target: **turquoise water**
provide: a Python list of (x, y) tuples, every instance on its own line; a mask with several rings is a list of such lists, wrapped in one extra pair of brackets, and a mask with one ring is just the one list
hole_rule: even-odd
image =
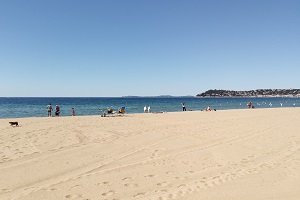
[(111, 107), (115, 109), (125, 106), (128, 113), (142, 113), (144, 105), (151, 106), (151, 112), (159, 112), (164, 111), (169, 112), (180, 111), (182, 110), (181, 103), (184, 102), (188, 110), (200, 110), (204, 109), (208, 106), (210, 106), (214, 109), (220, 110), (231, 109), (245, 109), (247, 102), (252, 101), (256, 108), (282, 107), (294, 107), (300, 107), (300, 98), (197, 98), (192, 97), (186, 98), (187, 97), (177, 98), (160, 98), (156, 97), (150, 98), (145, 98), (141, 97), (137, 98), (10, 98), (0, 97), (0, 118), (34, 117), (38, 117), (47, 116), (47, 111), (46, 106), (50, 103), (55, 107), (56, 104), (60, 105), (62, 117), (71, 115), (71, 108), (74, 107), (77, 115), (100, 115), (106, 108)]

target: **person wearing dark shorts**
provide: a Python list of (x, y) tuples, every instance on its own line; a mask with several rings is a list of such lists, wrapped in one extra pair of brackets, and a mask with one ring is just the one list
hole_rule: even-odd
[(57, 104), (56, 107), (55, 116), (59, 116), (60, 114), (60, 108)]
[(185, 103), (182, 103), (182, 107), (183, 111), (186, 111)]
[(75, 113), (75, 109), (73, 108), (72, 107), (71, 115), (73, 116), (77, 115)]
[(52, 111), (53, 109), (51, 103), (47, 106), (48, 117), (51, 117), (52, 115)]

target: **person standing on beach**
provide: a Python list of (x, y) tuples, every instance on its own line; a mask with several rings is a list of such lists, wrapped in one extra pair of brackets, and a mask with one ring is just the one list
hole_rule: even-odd
[(247, 105), (249, 109), (253, 107), (253, 103), (251, 101), (247, 103)]
[(75, 113), (75, 109), (73, 107), (71, 112), (72, 116), (73, 116), (77, 115)]
[(148, 112), (147, 111), (147, 106), (145, 104), (144, 109), (144, 113)]
[(53, 109), (51, 103), (48, 105), (47, 106), (48, 117), (51, 117), (52, 115), (52, 111)]
[(182, 107), (183, 111), (186, 111), (185, 103), (182, 103)]
[(151, 112), (150, 105), (149, 105), (147, 109), (147, 112), (150, 113)]
[(56, 106), (55, 110), (56, 108), (55, 115), (55, 116), (59, 116), (60, 114), (60, 108), (57, 104)]

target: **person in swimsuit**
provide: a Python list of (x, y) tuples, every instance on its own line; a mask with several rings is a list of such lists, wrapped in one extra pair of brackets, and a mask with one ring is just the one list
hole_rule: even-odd
[(60, 114), (60, 108), (57, 104), (56, 106), (55, 110), (56, 108), (55, 115), (55, 116), (59, 116)]
[(51, 117), (52, 115), (52, 111), (53, 109), (51, 103), (48, 105), (47, 106), (48, 117)]

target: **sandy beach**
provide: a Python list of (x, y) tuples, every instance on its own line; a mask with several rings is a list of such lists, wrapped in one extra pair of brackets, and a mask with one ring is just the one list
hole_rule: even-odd
[[(148, 114), (133, 114), (120, 117), (80, 116), (76, 117), (0, 119), (0, 200), (6, 200), (113, 200), (144, 199), (163, 200), (167, 199), (194, 200), (202, 199), (215, 200), (280, 200), (300, 200), (300, 108), (279, 108), (272, 109), (232, 110), (212, 112), (202, 112), (198, 111), (174, 113)], [(20, 127), (11, 127), (8, 121), (16, 121), (20, 122)]]

